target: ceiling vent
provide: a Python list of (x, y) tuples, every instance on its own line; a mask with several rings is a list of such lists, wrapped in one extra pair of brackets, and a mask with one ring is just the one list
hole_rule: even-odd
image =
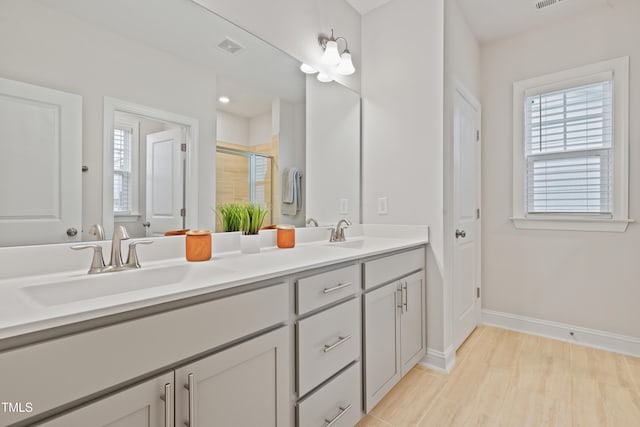
[(218, 47), (223, 50), (231, 54), (235, 54), (243, 50), (244, 48), (243, 46), (236, 42), (228, 38), (225, 38), (222, 42), (218, 44)]
[(540, 0), (535, 3), (535, 7), (538, 9), (542, 9), (556, 4), (561, 2), (564, 0)]

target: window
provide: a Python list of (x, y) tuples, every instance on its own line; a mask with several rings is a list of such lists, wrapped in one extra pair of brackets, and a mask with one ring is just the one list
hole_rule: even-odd
[(113, 189), (114, 195), (113, 199), (114, 215), (119, 216), (138, 216), (138, 156), (138, 122), (129, 122), (120, 120), (116, 122), (114, 129), (113, 140), (113, 166), (114, 170), (113, 177), (114, 181)]
[(514, 83), (514, 222), (517, 228), (533, 228), (579, 230), (624, 231), (629, 221), (627, 196), (628, 180), (628, 143), (627, 139), (628, 105), (628, 57)]

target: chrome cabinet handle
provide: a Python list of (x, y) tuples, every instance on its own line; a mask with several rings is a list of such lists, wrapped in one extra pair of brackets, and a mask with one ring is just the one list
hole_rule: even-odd
[(408, 312), (408, 282), (406, 281), (404, 281), (402, 287), (403, 292), (404, 296), (404, 303), (403, 301), (404, 311), (407, 312)]
[(456, 229), (455, 234), (456, 239), (460, 237), (465, 238), (466, 236), (466, 232), (464, 230), (460, 230)]
[(330, 345), (325, 344), (323, 351), (325, 353), (326, 353), (332, 350), (348, 341), (352, 338), (352, 335), (348, 335), (343, 337), (341, 335), (339, 338), (334, 344)]
[(172, 409), (174, 405), (173, 401), (172, 384), (167, 382), (164, 387), (164, 395), (160, 398), (165, 402), (164, 421), (164, 427), (173, 427), (173, 422)]
[(339, 284), (336, 286), (329, 288), (325, 288), (323, 289), (323, 293), (326, 294), (342, 289), (343, 289), (352, 285), (352, 283), (348, 282), (347, 283)]
[(335, 417), (329, 420), (330, 419), (325, 419), (325, 427), (330, 427), (334, 425), (338, 420), (352, 408), (352, 404), (348, 404), (347, 406), (343, 407), (341, 406), (339, 407), (340, 411)]
[[(396, 290), (394, 296), (394, 303), (396, 306), (396, 307), (401, 309), (402, 311), (403, 309), (403, 291), (401, 282), (399, 286)], [(398, 291), (400, 294), (400, 301), (398, 304)]]
[(188, 384), (183, 385), (188, 391), (188, 421), (184, 423), (186, 427), (196, 427), (196, 382), (194, 373), (190, 373), (188, 376)]

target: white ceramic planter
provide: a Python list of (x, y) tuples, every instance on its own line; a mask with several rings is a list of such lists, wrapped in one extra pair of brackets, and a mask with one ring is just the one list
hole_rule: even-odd
[(248, 254), (259, 253), (260, 251), (261, 236), (259, 234), (251, 235), (244, 235), (244, 234), (240, 236), (240, 243), (241, 253)]

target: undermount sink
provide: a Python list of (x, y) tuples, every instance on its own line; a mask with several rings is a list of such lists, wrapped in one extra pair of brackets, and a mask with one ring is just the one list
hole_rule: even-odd
[(91, 275), (76, 276), (30, 286), (23, 287), (22, 291), (33, 300), (44, 306), (53, 306), (145, 289), (181, 283), (189, 271), (189, 265), (167, 265), (169, 266), (148, 267), (139, 269)]
[(354, 240), (352, 241), (338, 242), (334, 242), (326, 244), (326, 246), (341, 248), (361, 249), (365, 247), (365, 240)]

